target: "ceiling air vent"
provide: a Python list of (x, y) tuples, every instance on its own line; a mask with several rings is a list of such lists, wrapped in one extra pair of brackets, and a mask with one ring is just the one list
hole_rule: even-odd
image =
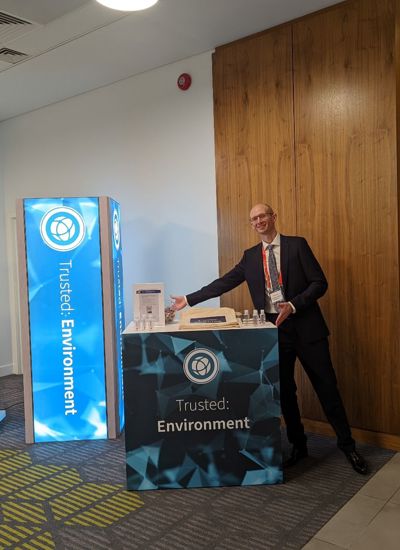
[(32, 29), (35, 25), (31, 22), (6, 13), (0, 11), (0, 42), (4, 43), (8, 40), (13, 39), (27, 32)]
[(0, 49), (0, 61), (13, 64), (17, 63), (28, 57), (29, 57), (28, 54), (10, 49), (5, 47), (1, 48)]

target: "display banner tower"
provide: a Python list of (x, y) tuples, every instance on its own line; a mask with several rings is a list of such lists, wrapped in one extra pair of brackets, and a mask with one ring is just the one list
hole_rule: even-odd
[(122, 273), (122, 258), (119, 203), (108, 197), (26, 198), (17, 201), (17, 229), (19, 272), (26, 443), (114, 438), (121, 432), (124, 423), (121, 334), (125, 324), (124, 315)]

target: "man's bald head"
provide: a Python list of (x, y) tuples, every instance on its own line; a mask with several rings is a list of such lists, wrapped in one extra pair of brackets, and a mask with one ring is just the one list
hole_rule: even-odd
[(276, 216), (271, 206), (265, 203), (258, 203), (251, 208), (250, 215), (250, 222), (254, 230), (260, 235), (261, 239), (270, 242), (274, 239), (277, 233), (275, 228)]

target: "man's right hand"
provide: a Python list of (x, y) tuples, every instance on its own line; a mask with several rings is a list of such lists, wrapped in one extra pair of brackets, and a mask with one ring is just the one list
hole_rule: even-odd
[(185, 296), (174, 296), (172, 295), (170, 296), (173, 301), (171, 308), (177, 311), (181, 310), (182, 309), (188, 305), (186, 300)]

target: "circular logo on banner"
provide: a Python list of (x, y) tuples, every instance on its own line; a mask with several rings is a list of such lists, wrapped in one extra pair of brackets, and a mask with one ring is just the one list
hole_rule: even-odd
[(120, 226), (119, 217), (118, 213), (116, 209), (114, 209), (113, 214), (112, 220), (113, 230), (113, 235), (114, 243), (116, 250), (119, 250), (120, 246)]
[(183, 365), (184, 372), (187, 378), (191, 381), (198, 384), (206, 384), (213, 380), (217, 375), (220, 369), (218, 359), (214, 353), (206, 349), (201, 348), (193, 350), (185, 357)]
[(53, 249), (60, 251), (67, 251), (72, 250), (81, 244), (85, 235), (85, 225), (82, 217), (75, 209), (68, 207), (57, 207), (47, 212), (42, 218), (40, 225), (40, 231), (42, 238), (46, 245)]

